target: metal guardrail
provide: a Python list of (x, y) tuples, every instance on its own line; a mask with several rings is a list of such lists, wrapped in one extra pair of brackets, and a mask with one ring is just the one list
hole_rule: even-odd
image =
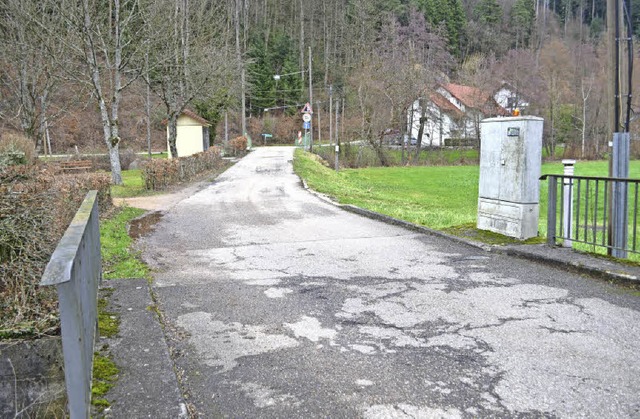
[(627, 252), (640, 253), (640, 247), (637, 224), (638, 219), (639, 191), (640, 179), (560, 175), (543, 175), (540, 180), (548, 180), (547, 235), (547, 243), (554, 247), (560, 239), (564, 247), (572, 247), (575, 242), (608, 249), (617, 257), (626, 257)]
[(40, 284), (44, 286), (56, 285), (59, 299), (63, 354), (69, 414), (72, 419), (81, 418), (89, 418), (91, 397), (93, 355), (97, 328), (97, 294), (101, 276), (100, 236), (99, 229), (97, 191), (90, 191), (87, 195), (54, 252), (46, 268)]

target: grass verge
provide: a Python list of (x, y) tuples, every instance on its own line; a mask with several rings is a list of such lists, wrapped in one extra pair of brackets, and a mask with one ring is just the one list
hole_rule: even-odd
[[(458, 166), (423, 166), (351, 169), (345, 169), (337, 173), (326, 165), (318, 156), (296, 149), (294, 161), (294, 171), (303, 178), (312, 189), (325, 194), (342, 204), (351, 204), (393, 217), (456, 235), (491, 244), (523, 243), (504, 236), (476, 229), (479, 173), (478, 165)], [(608, 162), (604, 161), (577, 162), (575, 175), (590, 176), (608, 176)], [(546, 231), (547, 182), (540, 182), (540, 211), (539, 236), (524, 243), (543, 242)], [(562, 163), (544, 163), (542, 167), (542, 174), (560, 174), (564, 171)], [(640, 178), (640, 162), (633, 160), (630, 164), (630, 178)]]
[(149, 278), (149, 269), (139, 258), (139, 254), (131, 248), (132, 241), (127, 232), (127, 223), (131, 220), (147, 212), (141, 209), (129, 207), (123, 207), (116, 212), (112, 217), (101, 222), (101, 242), (103, 265), (103, 276), (105, 279), (126, 278)]
[[(124, 207), (116, 210), (108, 219), (102, 220), (100, 225), (103, 274), (104, 279), (127, 278), (149, 278), (149, 269), (139, 258), (138, 253), (131, 248), (132, 240), (127, 233), (127, 225), (132, 219), (144, 214), (145, 210), (129, 207)], [(100, 412), (109, 407), (110, 403), (105, 397), (108, 392), (115, 384), (119, 370), (116, 364), (111, 360), (108, 348), (106, 344), (99, 352), (94, 353), (93, 367), (92, 398), (91, 402), (95, 409)], [(98, 300), (98, 325), (99, 335), (106, 338), (116, 336), (119, 330), (120, 319), (117, 313), (107, 311), (108, 301), (114, 289), (104, 288), (100, 291), (102, 295)]]

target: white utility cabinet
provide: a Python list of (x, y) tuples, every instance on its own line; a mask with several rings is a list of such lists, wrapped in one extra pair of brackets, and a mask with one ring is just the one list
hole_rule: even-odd
[(539, 179), (541, 172), (543, 118), (530, 116), (488, 118), (480, 122), (481, 140), (478, 213), (477, 227), (522, 240), (537, 236), (539, 215)]

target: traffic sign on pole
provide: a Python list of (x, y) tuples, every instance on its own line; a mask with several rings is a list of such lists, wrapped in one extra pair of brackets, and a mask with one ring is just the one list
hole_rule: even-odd
[(304, 122), (303, 123), (303, 129), (307, 130), (311, 128), (311, 124), (310, 121), (306, 121)]
[(312, 118), (311, 114), (309, 113), (304, 113), (302, 118), (304, 122), (310, 122)]
[(301, 113), (310, 114), (314, 113), (313, 112), (311, 106), (309, 102), (307, 102), (304, 106), (302, 110), (301, 109)]

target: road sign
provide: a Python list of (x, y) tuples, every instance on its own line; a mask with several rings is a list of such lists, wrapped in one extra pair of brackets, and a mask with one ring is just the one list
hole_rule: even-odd
[(304, 122), (303, 123), (303, 129), (310, 129), (311, 127), (311, 123), (307, 121), (306, 121)]
[(312, 114), (313, 112), (310, 103), (307, 102), (304, 106), (302, 110), (301, 109), (301, 113), (305, 113)]
[(310, 122), (312, 117), (311, 118), (311, 114), (307, 113), (304, 113), (302, 118), (304, 122)]
[(272, 138), (272, 134), (261, 134), (266, 138)]

